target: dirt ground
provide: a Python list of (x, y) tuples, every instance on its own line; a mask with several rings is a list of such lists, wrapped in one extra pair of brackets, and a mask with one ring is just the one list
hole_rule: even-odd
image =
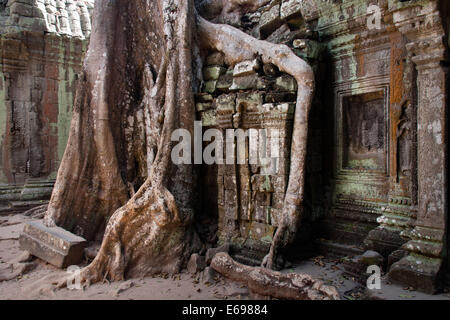
[[(123, 282), (95, 284), (82, 290), (71, 290), (67, 289), (55, 290), (52, 284), (67, 275), (66, 271), (58, 269), (36, 258), (25, 264), (18, 264), (13, 262), (23, 256), (24, 252), (20, 250), (18, 239), (24, 222), (32, 219), (22, 215), (0, 216), (0, 300), (27, 300), (31, 299), (48, 300), (174, 300), (243, 300), (256, 298), (245, 287), (227, 280), (218, 275), (211, 278), (205, 272), (195, 275), (191, 275), (186, 271), (174, 277), (149, 277), (141, 279), (134, 279)], [(349, 276), (342, 272), (343, 267), (338, 262), (320, 257), (296, 263), (282, 272), (304, 272), (337, 288), (342, 299), (358, 300), (363, 298), (408, 300), (425, 299), (450, 299), (449, 295), (445, 294), (430, 296), (388, 284), (384, 279), (382, 283), (382, 290), (368, 291)], [(4, 281), (8, 276), (22, 272), (22, 275), (18, 275), (15, 279)]]

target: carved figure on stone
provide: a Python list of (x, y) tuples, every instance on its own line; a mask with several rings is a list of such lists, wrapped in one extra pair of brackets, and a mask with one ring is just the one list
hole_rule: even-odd
[(408, 99), (408, 101), (404, 102), (402, 106), (401, 116), (398, 122), (397, 127), (397, 152), (398, 170), (398, 174), (406, 177), (410, 177), (412, 169), (412, 154), (413, 146), (412, 137), (413, 125), (412, 121), (413, 117), (413, 108), (411, 103)]

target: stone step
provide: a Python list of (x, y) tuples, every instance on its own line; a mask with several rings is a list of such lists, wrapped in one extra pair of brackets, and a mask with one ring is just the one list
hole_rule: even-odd
[(59, 227), (49, 228), (45, 226), (41, 220), (26, 223), (19, 239), (21, 249), (29, 251), (33, 255), (59, 268), (65, 268), (69, 266), (78, 264), (82, 261), (84, 248), (88, 245), (86, 240), (67, 231)]
[(323, 239), (317, 239), (316, 242), (319, 252), (327, 256), (335, 258), (340, 258), (348, 256), (351, 257), (363, 254), (364, 250), (356, 246), (345, 244), (335, 242)]

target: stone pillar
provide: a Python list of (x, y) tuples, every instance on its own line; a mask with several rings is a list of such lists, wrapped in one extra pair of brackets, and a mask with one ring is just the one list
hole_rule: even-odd
[(411, 41), (406, 47), (417, 69), (417, 82), (418, 98), (417, 105), (418, 132), (417, 136), (418, 144), (418, 211), (415, 227), (408, 236), (412, 239), (401, 247), (408, 251), (409, 255), (392, 265), (388, 276), (391, 281), (412, 286), (418, 290), (430, 293), (436, 292), (439, 277), (442, 268), (446, 234), (447, 199), (446, 190), (447, 185), (446, 162), (447, 151), (446, 140), (446, 86), (447, 70), (441, 63), (445, 58), (446, 49), (444, 42), (445, 34), (442, 24), (438, 5), (438, 1), (431, 1), (425, 5), (413, 4), (399, 7), (394, 13), (394, 22), (399, 29)]

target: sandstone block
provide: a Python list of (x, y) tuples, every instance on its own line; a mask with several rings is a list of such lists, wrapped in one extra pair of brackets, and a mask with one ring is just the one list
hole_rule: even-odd
[(258, 80), (259, 78), (257, 74), (253, 74), (249, 75), (243, 76), (233, 78), (233, 83), (231, 87), (230, 86), (230, 90), (244, 90), (257, 89), (258, 87), (259, 82)]
[(67, 231), (59, 227), (49, 228), (44, 225), (42, 221), (33, 221), (25, 224), (24, 229), (19, 238), (21, 249), (29, 252), (33, 255), (59, 268), (65, 268), (71, 265), (75, 265), (80, 263), (83, 257), (83, 251), (87, 243), (86, 240)]
[(286, 91), (296, 91), (297, 89), (297, 84), (294, 78), (288, 75), (284, 75), (282, 76), (281, 76), (276, 79), (275, 88), (279, 90)]
[(212, 66), (203, 69), (203, 76), (206, 81), (217, 80), (218, 80), (220, 76), (226, 72), (226, 69), (222, 67), (218, 66)]
[(214, 109), (209, 109), (209, 110), (202, 112), (201, 117), (202, 121), (202, 125), (206, 127), (215, 126), (217, 122), (217, 117), (216, 110)]
[(364, 253), (359, 260), (362, 264), (369, 266), (373, 265), (382, 266), (384, 261), (384, 257), (380, 254), (377, 252), (369, 250)]
[(281, 6), (280, 11), (280, 15), (281, 19), (290, 19), (297, 16), (301, 15), (301, 11), (302, 7), (301, 4), (302, 0), (284, 0)]
[(218, 80), (213, 80), (211, 81), (206, 81), (205, 84), (205, 89), (204, 87), (205, 92), (212, 94), (213, 93), (216, 91), (217, 81)]
[(239, 93), (237, 96), (236, 103), (238, 106), (241, 105), (245, 105), (245, 111), (258, 111), (258, 107), (263, 104), (263, 94), (260, 92), (251, 92), (249, 93)]
[(258, 60), (254, 59), (255, 60), (248, 61), (244, 61), (237, 64), (236, 65), (233, 72), (233, 76), (235, 77), (239, 77), (254, 74), (260, 68), (260, 64)]
[(236, 95), (234, 94), (224, 94), (220, 96), (219, 96), (216, 101), (217, 109), (221, 111), (225, 111), (234, 112), (235, 110)]
[(275, 5), (268, 11), (263, 13), (260, 20), (259, 24), (259, 28), (261, 32), (265, 35), (269, 35), (274, 31), (281, 26), (282, 22), (280, 18), (280, 5)]
[(212, 103), (197, 103), (196, 106), (196, 110), (199, 112), (205, 111), (211, 108), (212, 107)]

